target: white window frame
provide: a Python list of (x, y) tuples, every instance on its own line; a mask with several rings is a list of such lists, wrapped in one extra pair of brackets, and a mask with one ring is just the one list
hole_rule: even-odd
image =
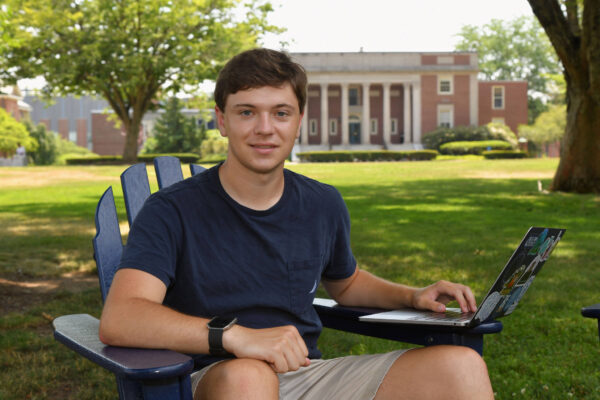
[[(453, 82), (453, 76), (451, 75), (439, 75), (438, 78), (437, 87), (438, 95), (452, 95), (454, 87)], [(448, 90), (442, 91), (442, 82), (448, 82)]]
[[(437, 127), (445, 127), (450, 128), (454, 127), (454, 105), (442, 104), (444, 105), (438, 105), (437, 110)], [(442, 115), (446, 113), (449, 117), (449, 122), (443, 121)]]
[(318, 128), (317, 119), (309, 119), (309, 134), (312, 136), (316, 136), (318, 133)]
[[(492, 109), (498, 110), (506, 108), (505, 107), (505, 87), (503, 86), (492, 86), (492, 92), (491, 97), (492, 105)], [(500, 96), (501, 104), (500, 106), (496, 106), (496, 89), (500, 89)]]
[(390, 126), (391, 134), (397, 134), (398, 132), (398, 119), (396, 118), (392, 118), (390, 122)]
[(329, 119), (329, 134), (332, 135), (336, 135), (338, 131), (338, 120), (334, 118), (330, 118), (332, 119)]
[(378, 119), (376, 118), (371, 118), (369, 122), (369, 130), (371, 135), (377, 135), (378, 133)]

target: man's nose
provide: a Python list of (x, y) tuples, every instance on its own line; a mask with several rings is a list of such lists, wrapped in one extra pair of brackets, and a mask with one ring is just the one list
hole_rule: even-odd
[(271, 134), (273, 129), (272, 119), (270, 113), (260, 113), (259, 116), (256, 129), (256, 133), (261, 134)]

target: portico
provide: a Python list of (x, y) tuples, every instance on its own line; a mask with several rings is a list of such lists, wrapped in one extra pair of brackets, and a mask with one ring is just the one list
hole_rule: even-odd
[(418, 104), (420, 104), (420, 83), (417, 76), (408, 74), (366, 76), (362, 74), (347, 74), (343, 79), (333, 80), (331, 76), (311, 76), (308, 92), (307, 104), (301, 130), (301, 137), (299, 143), (302, 147), (308, 145), (316, 151), (318, 147), (324, 149), (395, 149), (420, 148), (420, 114)]
[[(291, 56), (306, 69), (308, 77), (308, 97), (299, 140), (297, 146), (297, 151), (332, 150), (364, 150), (387, 149), (394, 150), (421, 149), (423, 107), (423, 75), (443, 76), (460, 74), (471, 77), (476, 81), (477, 59), (475, 54), (439, 53), (296, 53)], [(476, 94), (466, 93), (469, 106), (476, 108)]]

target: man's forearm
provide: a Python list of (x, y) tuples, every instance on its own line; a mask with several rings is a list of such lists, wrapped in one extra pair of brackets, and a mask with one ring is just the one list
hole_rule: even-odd
[(130, 347), (149, 348), (163, 348), (188, 353), (208, 353), (208, 328), (206, 327), (207, 319), (189, 316), (178, 312), (158, 303), (145, 299), (130, 299), (126, 302), (116, 302), (105, 307), (101, 318), (99, 335), (102, 342), (109, 345)]
[(375, 276), (364, 270), (358, 270), (357, 275), (352, 281), (349, 286), (334, 297), (338, 303), (349, 306), (357, 306), (374, 307), (388, 309), (392, 309), (404, 307), (413, 307), (412, 303), (414, 294), (417, 289), (385, 280)]

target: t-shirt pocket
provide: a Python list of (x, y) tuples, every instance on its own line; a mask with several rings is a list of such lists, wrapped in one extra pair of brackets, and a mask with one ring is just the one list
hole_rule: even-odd
[(302, 261), (292, 261), (288, 263), (290, 286), (290, 292), (291, 308), (294, 313), (299, 314), (305, 313), (307, 309), (312, 306), (316, 291), (320, 281), (321, 271), (321, 258), (314, 258)]

